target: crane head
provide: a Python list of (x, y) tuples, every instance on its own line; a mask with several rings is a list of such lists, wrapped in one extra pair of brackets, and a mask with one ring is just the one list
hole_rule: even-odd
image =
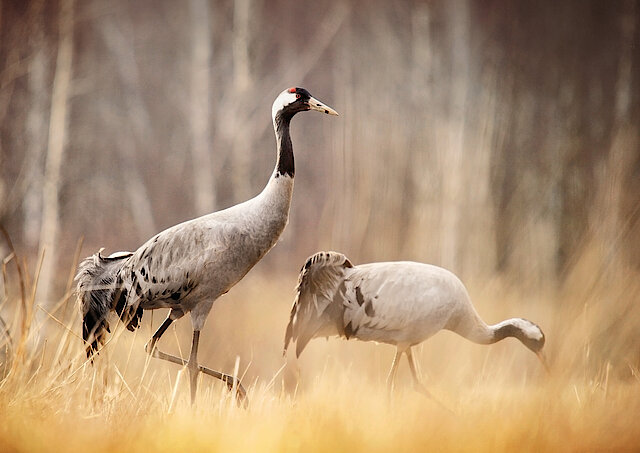
[(548, 372), (549, 369), (546, 358), (543, 352), (543, 348), (545, 344), (545, 336), (540, 327), (536, 324), (528, 320), (521, 318), (512, 318), (500, 323), (500, 327), (496, 329), (495, 336), (493, 342), (498, 341), (507, 337), (514, 337), (521, 341), (527, 348), (536, 354)]
[(517, 337), (528, 349), (537, 354), (541, 351), (545, 343), (545, 338), (544, 334), (538, 325), (528, 320), (521, 318), (514, 318), (509, 321), (513, 328), (513, 333), (511, 336)]
[(283, 91), (276, 99), (273, 104), (272, 111), (272, 117), (275, 123), (276, 117), (280, 115), (290, 118), (294, 115), (299, 112), (312, 110), (317, 111), (331, 115), (339, 115), (336, 111), (313, 97), (305, 88), (293, 87)]
[(522, 332), (521, 336), (517, 336), (526, 347), (536, 354), (547, 372), (548, 374), (550, 370), (546, 356), (543, 352), (543, 348), (545, 343), (545, 336), (540, 327), (536, 324), (530, 321), (523, 319), (519, 319)]

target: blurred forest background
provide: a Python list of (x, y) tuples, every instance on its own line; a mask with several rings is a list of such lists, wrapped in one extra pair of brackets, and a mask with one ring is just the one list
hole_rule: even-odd
[[(240, 202), (261, 191), (275, 163), (275, 144), (270, 115), (272, 101), (285, 87), (302, 86), (342, 114), (337, 119), (308, 113), (295, 118), (291, 129), (298, 170), (290, 223), (280, 242), (254, 272), (284, 275), (283, 305), (289, 305), (297, 271), (308, 255), (323, 248), (342, 251), (355, 262), (408, 259), (446, 266), (469, 282), (496, 281), (523, 292), (572, 290), (579, 306), (596, 287), (611, 288), (609, 300), (597, 300), (615, 314), (604, 328), (619, 331), (619, 321), (636, 314), (640, 268), (640, 1), (390, 1), (378, 0), (320, 2), (272, 0), (187, 1), (1, 0), (0, 5), (0, 220), (33, 273), (39, 252), (46, 249), (37, 302), (46, 306), (61, 298), (79, 239), (83, 238), (82, 257), (106, 246), (106, 251), (133, 250), (158, 231), (181, 221)], [(0, 241), (1, 256), (10, 254), (4, 241)]]

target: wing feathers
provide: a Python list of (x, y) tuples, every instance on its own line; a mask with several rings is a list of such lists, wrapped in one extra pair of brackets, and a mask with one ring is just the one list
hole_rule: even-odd
[(336, 310), (329, 309), (333, 305), (341, 305), (341, 298), (336, 297), (341, 287), (347, 270), (353, 267), (350, 261), (343, 254), (335, 252), (320, 252), (310, 256), (300, 271), (295, 297), (290, 316), (290, 320), (285, 333), (284, 352), (285, 355), (290, 341), (296, 342), (296, 353), (298, 357), (308, 342), (312, 338), (324, 327), (338, 324), (341, 320), (335, 318)]

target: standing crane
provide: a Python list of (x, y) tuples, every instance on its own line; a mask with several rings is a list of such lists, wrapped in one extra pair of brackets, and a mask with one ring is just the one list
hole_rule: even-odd
[(416, 389), (430, 396), (418, 377), (416, 362), (412, 353), (412, 347), (424, 341), (442, 329), (450, 330), (475, 343), (491, 344), (508, 337), (515, 337), (538, 356), (546, 369), (546, 364), (542, 351), (545, 341), (544, 333), (536, 324), (521, 318), (513, 318), (488, 326), (478, 315), (462, 282), (451, 271), (432, 265), (413, 262), (382, 262), (354, 266), (345, 255), (337, 252), (319, 252), (308, 258), (300, 273), (289, 323), (286, 329), (284, 349), (285, 356), (290, 342), (296, 342), (296, 356), (300, 355), (311, 338), (335, 336), (396, 345), (396, 353), (386, 382), (391, 392), (401, 355), (406, 353)]
[[(277, 144), (277, 158), (275, 168), (265, 188), (256, 197), (235, 206), (178, 224), (155, 235), (134, 252), (118, 252), (106, 257), (100, 251), (81, 262), (76, 276), (78, 297), (83, 315), (83, 338), (86, 343), (87, 358), (92, 358), (104, 343), (109, 329), (108, 314), (114, 310), (129, 330), (133, 331), (139, 326), (144, 310), (170, 308), (168, 316), (145, 346), (146, 352), (152, 356), (188, 367), (190, 378), (191, 403), (195, 403), (198, 373), (202, 372), (225, 382), (230, 389), (236, 387), (238, 400), (245, 399), (246, 393), (238, 378), (198, 365), (197, 355), (200, 333), (214, 302), (233, 287), (276, 243), (287, 224), (294, 182), (294, 155), (289, 131), (291, 120), (296, 113), (312, 110), (338, 116), (336, 111), (316, 99), (304, 88), (290, 88), (279, 94), (272, 106), (272, 118)], [(193, 335), (191, 350), (188, 360), (165, 353), (156, 348), (156, 344), (170, 325), (188, 312), (191, 316)]]

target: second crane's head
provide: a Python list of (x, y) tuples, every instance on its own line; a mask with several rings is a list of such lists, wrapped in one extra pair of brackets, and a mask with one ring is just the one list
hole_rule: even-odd
[(332, 115), (339, 115), (335, 110), (314, 98), (305, 88), (293, 87), (282, 92), (276, 99), (273, 104), (272, 111), (272, 118), (275, 124), (277, 118), (289, 120), (298, 112), (313, 110)]

